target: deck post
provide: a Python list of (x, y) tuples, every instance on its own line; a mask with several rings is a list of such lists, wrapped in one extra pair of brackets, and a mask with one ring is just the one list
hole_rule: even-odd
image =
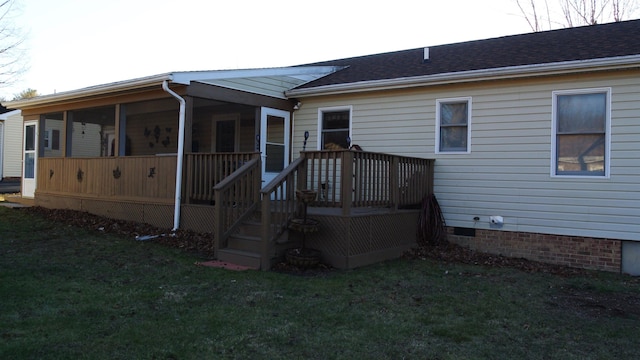
[(222, 191), (218, 190), (214, 190), (214, 199), (215, 203), (214, 210), (214, 255), (218, 258), (220, 248), (222, 247), (221, 241), (224, 229), (223, 224), (222, 201)]
[(434, 189), (434, 170), (435, 160), (431, 159), (428, 159), (428, 167), (427, 180), (428, 184), (427, 189), (427, 195), (429, 195), (433, 193)]
[(353, 186), (354, 164), (354, 153), (350, 150), (346, 151), (342, 151), (342, 155), (341, 188), (342, 216), (350, 216), (351, 210), (353, 199)]
[(189, 153), (185, 153), (185, 169), (183, 174), (185, 180), (184, 185), (185, 188), (184, 193), (183, 202), (188, 205), (191, 201), (193, 190), (193, 175), (194, 177), (193, 163), (194, 157)]
[(261, 239), (262, 243), (261, 256), (261, 260), (260, 265), (262, 270), (268, 270), (270, 267), (269, 251), (271, 239), (271, 211), (270, 196), (269, 194), (265, 194), (262, 199), (261, 218)]
[(296, 189), (302, 190), (307, 189), (307, 161), (305, 152), (301, 152), (299, 156), (305, 160), (300, 164), (300, 165), (297, 176), (297, 182)]
[(393, 212), (397, 211), (400, 200), (399, 177), (399, 156), (392, 156), (390, 166), (390, 179), (389, 183), (390, 189), (389, 193), (390, 195), (390, 207)]

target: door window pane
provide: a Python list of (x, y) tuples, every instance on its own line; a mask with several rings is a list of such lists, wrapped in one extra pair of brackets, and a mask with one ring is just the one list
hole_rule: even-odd
[(265, 172), (279, 172), (284, 169), (285, 149), (285, 145), (266, 144), (266, 155)]
[(284, 144), (284, 120), (282, 117), (278, 117), (269, 115), (267, 118), (267, 137), (266, 141), (269, 143), (273, 143)]
[(27, 151), (31, 151), (35, 150), (35, 125), (29, 125), (25, 127), (25, 150)]
[(24, 164), (24, 174), (25, 178), (30, 179), (34, 179), (35, 175), (35, 153), (25, 153), (24, 155), (25, 159)]

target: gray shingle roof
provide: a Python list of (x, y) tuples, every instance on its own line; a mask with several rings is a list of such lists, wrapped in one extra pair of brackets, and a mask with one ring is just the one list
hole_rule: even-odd
[(415, 49), (321, 62), (308, 65), (347, 66), (344, 69), (299, 87), (303, 88), (377, 80), (391, 79), (517, 66), (617, 57), (640, 54), (640, 19), (622, 22), (547, 31), (436, 46), (429, 48), (429, 61), (423, 61), (424, 48)]

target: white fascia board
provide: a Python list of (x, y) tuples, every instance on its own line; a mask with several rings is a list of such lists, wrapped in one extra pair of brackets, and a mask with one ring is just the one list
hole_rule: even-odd
[(640, 55), (630, 55), (632, 56), (561, 62), (544, 64), (525, 65), (448, 73), (411, 77), (366, 81), (352, 83), (328, 85), (310, 88), (294, 89), (284, 93), (289, 97), (319, 95), (331, 95), (360, 92), (385, 90), (403, 88), (470, 82), (538, 76), (566, 74), (600, 70), (617, 70), (640, 67)]

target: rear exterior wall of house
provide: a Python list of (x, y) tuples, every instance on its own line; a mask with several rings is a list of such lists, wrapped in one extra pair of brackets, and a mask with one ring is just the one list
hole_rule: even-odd
[[(303, 107), (295, 112), (293, 143), (294, 159), (302, 149), (305, 131), (311, 132), (306, 149), (316, 149), (320, 115), (324, 109), (341, 108), (350, 109), (350, 135), (352, 142), (369, 151), (435, 159), (435, 194), (441, 206), (448, 226), (475, 229), (481, 235), (472, 238), (450, 237), (455, 241), (477, 249), (554, 263), (620, 272), (620, 241), (640, 241), (640, 140), (640, 69), (483, 82), (302, 98)], [(606, 129), (606, 150), (611, 156), (604, 161), (609, 170), (607, 176), (554, 176), (554, 91), (590, 91), (594, 89), (610, 93), (610, 128)], [(470, 152), (437, 153), (436, 112), (438, 100), (468, 99), (471, 111), (468, 127), (470, 134)], [(585, 255), (584, 241), (596, 244), (589, 247), (604, 249), (611, 259), (596, 261)], [(502, 224), (491, 224), (491, 216), (502, 216)]]

